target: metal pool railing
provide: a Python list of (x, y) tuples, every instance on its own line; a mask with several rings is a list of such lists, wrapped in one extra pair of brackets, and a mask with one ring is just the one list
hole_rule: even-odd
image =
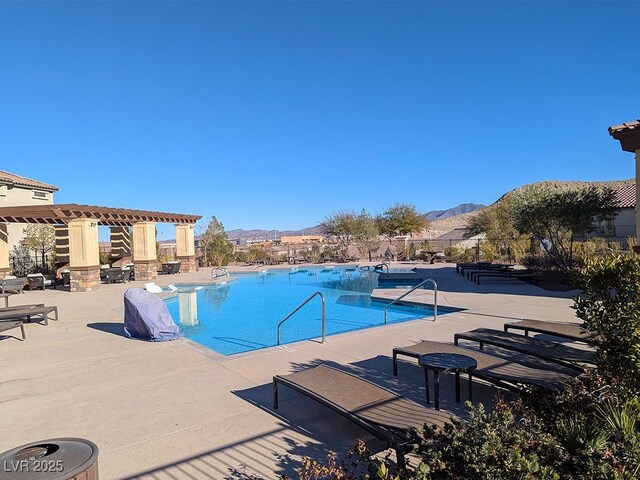
[(436, 281), (430, 278), (424, 280), (420, 283), (406, 292), (401, 295), (388, 304), (386, 306), (384, 310), (384, 324), (387, 324), (387, 313), (389, 307), (408, 295), (422, 286), (426, 283), (431, 282), (434, 287), (434, 316), (433, 321), (435, 322), (437, 319), (437, 297), (438, 289)]
[(290, 313), (282, 320), (278, 323), (277, 330), (277, 345), (280, 345), (280, 329), (282, 324), (284, 323), (296, 313), (305, 305), (315, 297), (318, 296), (321, 298), (321, 303), (322, 311), (321, 309), (322, 331), (322, 343), (325, 343), (326, 324), (325, 309), (325, 300), (323, 294), (319, 291), (317, 291), (303, 302)]

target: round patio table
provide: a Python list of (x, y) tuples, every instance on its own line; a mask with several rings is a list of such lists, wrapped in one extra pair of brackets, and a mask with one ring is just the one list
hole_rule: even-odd
[(429, 389), (429, 370), (433, 370), (434, 382), (434, 393), (435, 409), (440, 410), (440, 391), (439, 374), (442, 372), (454, 372), (455, 376), (455, 386), (456, 402), (460, 402), (460, 372), (467, 372), (469, 379), (469, 401), (472, 401), (472, 372), (477, 366), (476, 360), (466, 355), (447, 353), (432, 353), (421, 355), (418, 360), (419, 365), (423, 367), (425, 374), (426, 402), (430, 404)]

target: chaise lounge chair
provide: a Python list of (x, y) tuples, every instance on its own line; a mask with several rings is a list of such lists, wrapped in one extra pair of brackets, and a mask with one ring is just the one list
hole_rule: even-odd
[[(43, 321), (46, 326), (49, 320), (53, 320), (58, 321), (58, 315), (57, 306), (46, 306), (36, 305), (34, 306), (27, 306), (23, 308), (17, 307), (10, 307), (7, 309), (0, 309), (0, 321), (13, 320), (30, 321), (33, 319)], [(53, 313), (53, 317), (48, 316)]]
[(399, 467), (404, 465), (404, 454), (412, 449), (409, 435), (414, 428), (419, 428), (426, 424), (442, 427), (450, 419), (450, 414), (431, 409), (404, 398), (380, 386), (350, 374), (325, 365), (320, 365), (310, 369), (283, 376), (277, 375), (273, 377), (273, 408), (278, 409), (278, 385), (286, 386), (315, 400), (349, 419), (378, 438), (389, 443), (395, 450)]
[(20, 320), (1, 320), (0, 318), (0, 332), (15, 328), (20, 327), (22, 335), (22, 340), (26, 339), (25, 332), (23, 322)]
[(23, 289), (25, 284), (25, 278), (4, 278), (6, 279), (0, 280), (0, 293), (24, 293)]
[(511, 391), (521, 391), (524, 386), (534, 386), (543, 388), (548, 390), (557, 391), (579, 374), (576, 370), (535, 358), (531, 358), (527, 365), (513, 360), (500, 357), (446, 343), (431, 341), (423, 341), (404, 347), (397, 347), (393, 349), (393, 374), (398, 375), (398, 357), (402, 356), (417, 359), (423, 355), (433, 353), (452, 353), (465, 355), (476, 360), (478, 366), (473, 372), (473, 376), (484, 380)]
[(458, 345), (460, 339), (477, 342), (481, 351), (485, 344), (533, 356), (582, 370), (576, 363), (582, 363), (595, 364), (595, 352), (591, 350), (585, 350), (554, 342), (537, 338), (527, 337), (522, 335), (485, 328), (479, 328), (471, 331), (454, 334), (454, 344)]
[(555, 322), (539, 320), (526, 319), (516, 322), (508, 322), (503, 325), (505, 333), (511, 329), (524, 331), (525, 336), (529, 336), (529, 332), (541, 333), (576, 341), (588, 343), (592, 337), (591, 333), (586, 331), (583, 327), (577, 324)]

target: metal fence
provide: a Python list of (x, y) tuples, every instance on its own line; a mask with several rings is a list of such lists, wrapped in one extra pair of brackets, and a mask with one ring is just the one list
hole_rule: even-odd
[[(457, 239), (441, 240), (435, 239), (426, 241), (412, 242), (409, 254), (411, 258), (435, 261), (441, 260), (450, 261), (483, 261), (500, 260), (512, 263), (518, 260), (518, 256), (531, 252), (531, 246), (524, 249), (521, 242), (517, 247), (513, 247), (511, 239), (498, 240), (476, 239), (471, 240)], [(629, 252), (636, 243), (635, 236), (612, 236), (590, 235), (588, 236), (574, 236), (574, 250), (577, 254), (583, 251), (588, 253), (607, 252)], [(485, 244), (492, 244), (490, 248)]]
[(19, 255), (9, 254), (9, 263), (12, 269), (12, 274), (19, 277), (25, 276), (31, 273), (36, 273), (51, 274), (53, 270), (50, 263), (50, 259), (49, 255), (44, 255), (44, 262), (41, 255), (36, 255), (31, 252), (29, 254)]

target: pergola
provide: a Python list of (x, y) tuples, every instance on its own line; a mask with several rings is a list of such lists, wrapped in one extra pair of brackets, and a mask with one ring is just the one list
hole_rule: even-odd
[(0, 207), (0, 273), (10, 271), (6, 223), (45, 224), (56, 226), (56, 251), (58, 258), (68, 262), (71, 273), (71, 291), (88, 291), (100, 288), (100, 273), (97, 225), (111, 226), (112, 251), (116, 250), (123, 256), (132, 253), (137, 279), (147, 280), (155, 278), (157, 274), (156, 237), (155, 223), (174, 223), (176, 227), (176, 256), (181, 262), (181, 270), (188, 272), (195, 269), (194, 225), (202, 216), (160, 212), (74, 204), (49, 204), (39, 205)]
[[(636, 238), (640, 240), (640, 210), (638, 207), (637, 202), (640, 197), (640, 119), (614, 126), (609, 127), (608, 132), (614, 139), (619, 140), (622, 150), (628, 152), (635, 152), (636, 168), (636, 206), (635, 210), (636, 214)], [(633, 250), (640, 254), (640, 246), (635, 246)]]

